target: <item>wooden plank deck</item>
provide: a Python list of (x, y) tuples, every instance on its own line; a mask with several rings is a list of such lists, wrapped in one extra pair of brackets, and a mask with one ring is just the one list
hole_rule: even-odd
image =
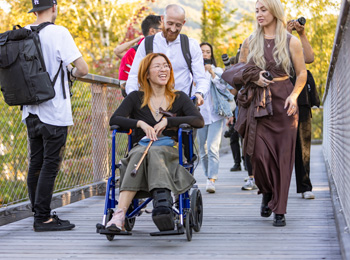
[(281, 259), (341, 259), (326, 171), (324, 165), (321, 146), (312, 146), (311, 173), (312, 181), (314, 186), (315, 200), (304, 200), (295, 191), (295, 180), (293, 176), (290, 192), (286, 227), (278, 228), (272, 226), (272, 216), (268, 219), (260, 217), (259, 212), (261, 197), (256, 195), (256, 191), (242, 191), (241, 187), (247, 174), (245, 171), (233, 173), (228, 171), (232, 164), (232, 156), (228, 154), (221, 155), (219, 179), (216, 186), (217, 190), (216, 194), (209, 194), (205, 192), (205, 179), (199, 165), (196, 171), (195, 175), (203, 195), (204, 207), (204, 219), (201, 231), (193, 234), (193, 240), (189, 243), (184, 236), (152, 237), (148, 234), (157, 230), (148, 214), (144, 214), (137, 219), (132, 236), (116, 236), (114, 241), (110, 242), (103, 236), (95, 233), (95, 224), (101, 221), (104, 204), (104, 197), (94, 197), (62, 207), (56, 210), (61, 218), (70, 220), (77, 225), (73, 231), (36, 233), (32, 231), (32, 217), (0, 227), (0, 259), (123, 259), (127, 258), (136, 259)]

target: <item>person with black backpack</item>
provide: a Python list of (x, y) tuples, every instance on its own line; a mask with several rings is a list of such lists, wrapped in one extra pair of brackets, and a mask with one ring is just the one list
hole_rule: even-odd
[[(159, 53), (163, 53), (168, 57), (172, 64), (174, 70), (175, 84), (175, 89), (182, 91), (190, 96), (194, 93), (197, 98), (198, 105), (202, 105), (204, 101), (203, 97), (206, 95), (210, 88), (210, 85), (205, 76), (205, 73), (203, 65), (203, 56), (198, 43), (195, 39), (189, 38), (185, 35), (180, 33), (185, 22), (185, 11), (181, 6), (174, 4), (166, 6), (164, 15), (161, 17), (162, 21), (162, 31), (154, 35), (145, 37), (145, 40), (141, 42), (137, 50), (128, 78), (125, 89), (127, 94), (128, 94), (139, 89), (138, 85), (137, 76), (140, 62), (146, 55), (152, 52)], [(197, 85), (193, 88), (193, 81)]]
[[(37, 18), (34, 23), (25, 27), (27, 30), (33, 30), (39, 25), (45, 23), (50, 23), (45, 28), (41, 29), (39, 35), (43, 57), (47, 71), (51, 79), (58, 73), (63, 81), (57, 80), (54, 85), (55, 94), (53, 98), (39, 104), (29, 105), (24, 105), (23, 108), (22, 120), (26, 123), (30, 150), (29, 153), (29, 167), (27, 180), (29, 196), (34, 214), (34, 232), (70, 230), (76, 226), (67, 220), (62, 220), (55, 214), (51, 215), (51, 210), (50, 205), (54, 188), (55, 179), (58, 173), (60, 164), (63, 158), (63, 154), (67, 136), (67, 130), (68, 126), (73, 125), (72, 112), (70, 98), (70, 93), (68, 83), (68, 70), (71, 78), (82, 77), (88, 73), (88, 67), (68, 30), (62, 26), (54, 25), (55, 20), (57, 16), (57, 0), (32, 0), (33, 8), (29, 13), (34, 13)], [(61, 66), (68, 69), (60, 70)], [(69, 64), (74, 63), (75, 67)]]
[[(131, 47), (125, 54), (122, 58), (120, 63), (119, 70), (119, 76), (120, 86), (124, 97), (125, 96), (126, 96), (125, 90), (125, 86), (126, 82), (128, 79), (129, 73), (137, 50), (140, 44), (144, 39), (144, 37), (142, 37), (142, 38), (138, 40), (137, 44)], [(149, 35), (153, 35), (161, 31), (161, 18), (160, 16), (152, 15), (148, 15), (142, 22), (141, 27), (143, 35), (146, 37)], [(113, 50), (118, 57), (119, 52), (117, 53), (116, 51), (119, 46)]]

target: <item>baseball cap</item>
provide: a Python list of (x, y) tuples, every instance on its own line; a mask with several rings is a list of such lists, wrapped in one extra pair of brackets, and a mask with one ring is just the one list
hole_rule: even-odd
[(57, 0), (32, 0), (33, 9), (31, 9), (28, 13), (36, 12), (48, 9), (54, 6), (55, 5), (57, 5)]

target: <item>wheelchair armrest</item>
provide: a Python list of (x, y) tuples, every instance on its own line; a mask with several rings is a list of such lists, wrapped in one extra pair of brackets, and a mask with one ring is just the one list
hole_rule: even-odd
[(110, 130), (113, 131), (115, 130), (119, 133), (125, 133), (129, 135), (134, 131), (131, 129), (123, 129), (121, 126), (117, 125), (112, 125), (111, 127), (110, 125)]
[(120, 128), (120, 126), (118, 125), (112, 125), (111, 127), (110, 125), (110, 129), (111, 131), (115, 130), (119, 130)]
[(180, 123), (179, 128), (182, 128), (184, 130), (190, 130), (194, 128), (190, 125), (185, 123), (182, 124), (181, 125)]

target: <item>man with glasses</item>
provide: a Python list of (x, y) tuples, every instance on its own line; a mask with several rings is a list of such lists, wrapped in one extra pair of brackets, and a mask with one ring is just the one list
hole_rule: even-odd
[[(185, 11), (180, 5), (171, 4), (166, 7), (164, 15), (162, 17), (162, 32), (155, 34), (153, 42), (153, 53), (164, 53), (170, 60), (174, 71), (175, 83), (175, 89), (182, 91), (191, 96), (194, 91), (198, 101), (198, 105), (202, 105), (204, 101), (203, 96), (209, 91), (210, 83), (206, 79), (204, 70), (202, 53), (198, 43), (195, 39), (189, 38), (189, 48), (191, 56), (191, 66), (193, 74), (192, 76), (182, 52), (180, 38), (180, 33), (185, 22)], [(133, 64), (129, 74), (125, 89), (127, 94), (138, 89), (137, 77), (140, 61), (146, 56), (145, 41), (142, 41), (137, 51)], [(192, 81), (196, 83), (194, 90), (190, 93)]]
[[(122, 91), (124, 96), (125, 84), (128, 79), (129, 73), (134, 60), (135, 55), (138, 48), (140, 44), (144, 38), (138, 39), (138, 44), (132, 47), (122, 56), (122, 58), (119, 69), (119, 78)], [(148, 15), (143, 21), (141, 25), (142, 32), (145, 37), (149, 35), (153, 35), (161, 31), (161, 17), (154, 15)], [(120, 58), (123, 52), (133, 44), (134, 40), (130, 42), (126, 43), (119, 46), (114, 50), (115, 54)]]

